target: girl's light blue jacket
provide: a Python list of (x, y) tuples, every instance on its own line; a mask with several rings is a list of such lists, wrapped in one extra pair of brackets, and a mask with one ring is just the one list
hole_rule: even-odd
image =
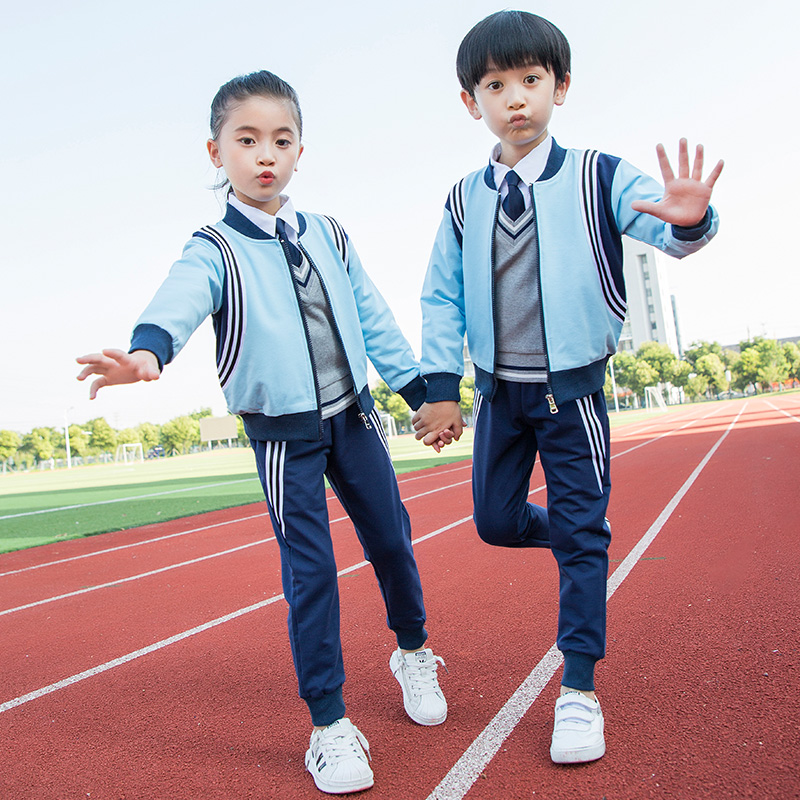
[[(540, 296), (531, 300), (541, 303), (548, 364), (549, 387), (557, 403), (588, 395), (604, 385), (606, 359), (615, 352), (627, 308), (623, 270), (622, 234), (644, 241), (679, 259), (698, 250), (712, 238), (718, 227), (718, 217), (712, 208), (695, 228), (676, 227), (631, 209), (633, 200), (660, 200), (664, 187), (623, 160), (594, 151), (566, 150), (553, 142), (546, 169), (532, 187), (538, 236)], [(467, 175), (451, 190), (436, 238), (422, 293), (423, 333), (421, 367), (428, 384), (428, 401), (458, 400), (458, 384), (463, 371), (463, 339), (466, 332), (470, 354), (476, 369), (476, 387), (490, 401), (495, 391), (495, 321), (504, 309), (495, 307), (493, 285), (493, 238), (500, 201), (491, 166)]]
[[(172, 361), (204, 319), (211, 314), (215, 330), (217, 369), (230, 412), (241, 415), (249, 437), (261, 440), (317, 440), (323, 434), (315, 368), (302, 309), (281, 242), (264, 232), (229, 205), (224, 220), (196, 232), (137, 322), (130, 348), (152, 350), (162, 366)], [(368, 388), (367, 357), (392, 389), (401, 393), (412, 408), (417, 408), (425, 398), (425, 384), (412, 351), (382, 296), (368, 277), (347, 236), (335, 220), (318, 214), (298, 214), (300, 228), (298, 244), (319, 274), (334, 317), (334, 332), (344, 346), (360, 411), (367, 416), (374, 406)]]

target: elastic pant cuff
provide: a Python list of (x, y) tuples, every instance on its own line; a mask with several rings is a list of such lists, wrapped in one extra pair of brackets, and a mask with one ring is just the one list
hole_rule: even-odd
[(410, 629), (395, 629), (394, 632), (397, 639), (398, 647), (404, 650), (415, 650), (421, 648), (425, 643), (428, 637), (428, 633), (424, 627)]
[(596, 660), (593, 656), (576, 652), (564, 651), (564, 667), (562, 681), (562, 685), (582, 691), (595, 691), (594, 675)]
[(334, 691), (319, 698), (304, 698), (310, 712), (312, 720), (312, 724), (319, 727), (326, 726), (345, 716), (345, 706), (342, 693), (342, 686)]

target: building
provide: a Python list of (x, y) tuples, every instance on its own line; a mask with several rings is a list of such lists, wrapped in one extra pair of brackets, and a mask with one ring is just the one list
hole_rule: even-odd
[(654, 341), (666, 344), (681, 358), (682, 354), (674, 296), (670, 296), (667, 278), (667, 256), (651, 246), (625, 236), (622, 240), (624, 257), (623, 268), (626, 284), (628, 310), (621, 334), (618, 348), (620, 352), (635, 352), (645, 342)]

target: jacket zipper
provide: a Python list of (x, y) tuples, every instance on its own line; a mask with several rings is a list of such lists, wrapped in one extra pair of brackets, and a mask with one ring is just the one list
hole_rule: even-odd
[[(311, 363), (318, 414), (319, 439), (322, 440), (324, 434), (321, 410), (321, 401), (317, 370), (306, 317), (296, 280), (290, 254), (287, 243), (283, 237), (277, 236), (282, 248), (294, 290), (297, 303), (303, 325), (309, 357)], [(301, 247), (301, 252), (305, 252)]]
[[(298, 247), (303, 254), (318, 277), (327, 303), (331, 313), (334, 332), (336, 336), (344, 354), (353, 388), (359, 418), (367, 430), (371, 430), (372, 426), (362, 407), (349, 358), (344, 343), (335, 315), (333, 306), (326, 286), (321, 274), (314, 263), (311, 257), (302, 244), (298, 241)], [(317, 384), (316, 371), (315, 373), (315, 385)], [(320, 402), (318, 392), (318, 408)]]
[(536, 225), (538, 289), (540, 310), (540, 328), (544, 350), (547, 380), (546, 383), (546, 393), (545, 398), (548, 404), (550, 413), (554, 414), (558, 413), (558, 408), (556, 404), (550, 382), (550, 372), (549, 357), (544, 318), (544, 307), (542, 295), (541, 255), (537, 212), (533, 185), (529, 185), (533, 214)]
[[(501, 203), (501, 197), (498, 189), (494, 218), (494, 223), (492, 227), (490, 250), (491, 292), (491, 304), (493, 335), (493, 343), (492, 366), (494, 386), (496, 388), (497, 378), (495, 377), (498, 333), (497, 328), (496, 297), (495, 250), (496, 231), (499, 218), (499, 211)], [(497, 389), (493, 388), (493, 393)]]

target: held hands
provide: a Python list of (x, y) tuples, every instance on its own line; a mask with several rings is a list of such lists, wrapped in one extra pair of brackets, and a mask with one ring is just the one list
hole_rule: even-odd
[(105, 349), (100, 353), (95, 353), (76, 358), (77, 363), (86, 365), (76, 378), (81, 381), (94, 374), (100, 376), (90, 386), (90, 399), (95, 399), (99, 389), (105, 386), (156, 380), (160, 377), (160, 372), (157, 358), (152, 352), (145, 350), (137, 350), (129, 354), (123, 351), (114, 349)]
[(454, 401), (443, 401), (434, 403), (424, 403), (413, 416), (412, 423), (416, 433), (414, 438), (423, 440), (423, 444), (433, 447), (438, 454), (442, 448), (460, 438), (463, 432), (464, 423), (458, 403)]
[(705, 181), (702, 181), (703, 159), (703, 145), (697, 145), (694, 163), (690, 174), (687, 140), (682, 138), (679, 145), (678, 178), (675, 177), (663, 145), (657, 144), (657, 153), (665, 188), (664, 196), (659, 202), (636, 201), (631, 204), (633, 210), (649, 214), (670, 224), (686, 227), (691, 227), (701, 222), (708, 207), (713, 187), (723, 168), (723, 160), (718, 162)]

